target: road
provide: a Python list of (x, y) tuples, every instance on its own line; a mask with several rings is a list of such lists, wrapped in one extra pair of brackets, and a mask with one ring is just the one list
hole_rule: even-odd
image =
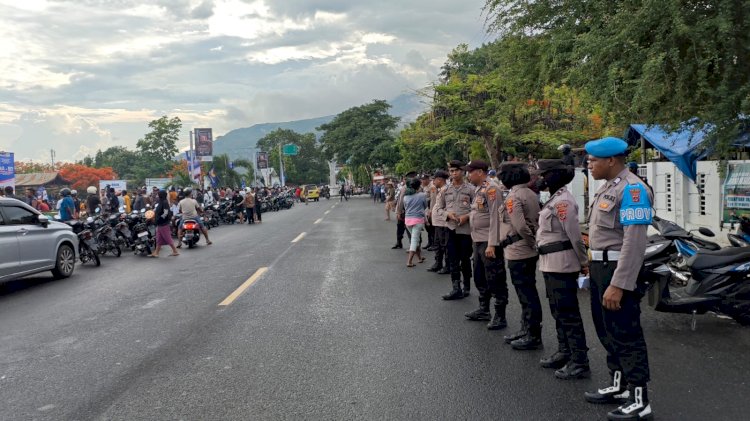
[[(382, 207), (363, 197), (344, 202), (325, 201), (265, 215), (263, 225), (223, 226), (210, 232), (214, 245), (183, 251), (180, 257), (144, 258), (127, 255), (104, 258), (101, 268), (78, 267), (73, 277), (58, 282), (45, 275), (0, 285), (0, 420), (160, 420), (413, 419), (602, 420), (610, 408), (585, 404), (581, 393), (607, 382), (603, 350), (593, 333), (586, 291), (581, 292), (593, 371), (592, 380), (562, 382), (537, 365), (538, 359), (556, 348), (552, 321), (545, 307), (544, 351), (517, 352), (502, 342), (503, 332), (488, 332), (482, 324), (466, 321), (462, 314), (477, 306), (476, 296), (452, 303), (438, 298), (449, 289), (449, 278), (425, 272), (426, 264), (407, 270), (403, 251), (390, 249), (395, 237), (395, 223), (383, 221)], [(714, 315), (699, 316), (698, 331), (690, 331), (689, 317), (657, 313), (644, 307), (643, 321), (652, 364), (650, 394), (657, 417), (662, 420), (736, 420), (749, 418), (750, 330)], [(520, 309), (512, 290), (508, 331), (518, 328)]]

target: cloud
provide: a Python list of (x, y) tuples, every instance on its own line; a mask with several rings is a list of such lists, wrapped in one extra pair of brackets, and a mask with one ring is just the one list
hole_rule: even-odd
[(263, 122), (291, 120), (333, 114), (376, 98), (389, 99), (434, 81), (448, 52), (459, 43), (479, 44), (488, 40), (482, 27), (481, 10), (484, 0), (431, 0), (360, 2), (345, 0), (116, 0), (105, 2), (98, 0), (0, 0), (0, 59), (5, 65), (0, 77), (0, 149), (16, 148), (25, 157), (38, 157), (53, 146), (61, 159), (74, 159), (89, 150), (116, 144), (131, 147), (146, 132), (148, 121), (163, 115), (179, 115), (186, 124), (181, 139), (186, 145), (188, 129), (198, 126), (213, 127), (217, 136), (229, 130)]

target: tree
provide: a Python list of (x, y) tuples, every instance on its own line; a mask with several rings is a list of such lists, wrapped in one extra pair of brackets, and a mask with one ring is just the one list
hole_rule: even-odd
[(137, 171), (141, 166), (141, 158), (139, 153), (128, 149), (122, 146), (115, 146), (109, 148), (104, 151), (98, 150), (93, 160), (93, 166), (98, 168), (107, 167), (111, 167), (121, 178), (128, 180), (135, 180)]
[(60, 170), (60, 175), (71, 182), (71, 188), (84, 191), (88, 186), (94, 186), (98, 188), (100, 180), (111, 180), (118, 179), (118, 175), (113, 169), (108, 167), (102, 168), (94, 168), (79, 164), (63, 164)]
[[(247, 185), (252, 182), (254, 175), (253, 166), (251, 161), (243, 159), (237, 159), (232, 161), (227, 154), (221, 154), (213, 157), (212, 165), (221, 185), (234, 188), (240, 187), (244, 178)], [(241, 167), (244, 171), (242, 172), (236, 171)]]
[(316, 129), (323, 132), (321, 143), (327, 158), (356, 167), (360, 165), (366, 165), (370, 174), (373, 165), (381, 165), (384, 163), (376, 162), (377, 155), (384, 155), (381, 149), (376, 156), (374, 153), (381, 144), (394, 142), (394, 133), (399, 121), (398, 117), (391, 116), (388, 112), (390, 106), (385, 100), (377, 100), (361, 106), (351, 108), (337, 115), (331, 122), (322, 125)]
[(59, 171), (64, 163), (58, 162), (54, 166), (50, 163), (37, 162), (31, 161), (19, 161), (15, 163), (15, 173), (19, 174), (38, 173), (48, 173), (52, 172)]
[(291, 156), (284, 156), (284, 168), (286, 180), (292, 184), (299, 184), (320, 183), (326, 181), (328, 174), (328, 165), (322, 150), (321, 146), (318, 142), (314, 133), (303, 134), (287, 129), (276, 129), (259, 140), (257, 145), (258, 149), (269, 151), (270, 165), (276, 165), (279, 161), (279, 146), (293, 144), (299, 147), (298, 155)]
[(169, 119), (166, 115), (156, 120), (151, 121), (147, 126), (152, 130), (137, 142), (137, 148), (141, 165), (135, 170), (135, 177), (139, 179), (143, 179), (164, 174), (171, 168), (171, 164), (174, 158), (178, 153), (177, 143), (182, 125), (181, 121), (178, 116)]

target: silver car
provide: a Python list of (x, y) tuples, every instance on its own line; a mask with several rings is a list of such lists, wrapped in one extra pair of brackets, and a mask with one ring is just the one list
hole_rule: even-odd
[(72, 231), (71, 227), (63, 223), (52, 221), (33, 208), (18, 200), (0, 197), (0, 282), (14, 279), (36, 273), (51, 270), (54, 277), (58, 279), (66, 278), (72, 275), (75, 265), (78, 246), (78, 238)]

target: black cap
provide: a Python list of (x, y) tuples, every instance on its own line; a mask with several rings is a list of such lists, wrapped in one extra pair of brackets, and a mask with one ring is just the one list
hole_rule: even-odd
[(470, 171), (478, 169), (482, 170), (486, 172), (488, 170), (489, 166), (487, 163), (481, 160), (472, 160), (465, 166), (462, 169), (466, 171)]
[(449, 172), (447, 172), (443, 170), (439, 170), (434, 173), (434, 178), (441, 178), (445, 180), (446, 180), (450, 177), (448, 173)]
[(564, 164), (563, 159), (542, 159), (537, 161), (537, 168), (539, 173), (543, 173), (548, 171), (557, 170), (565, 170), (570, 169), (570, 166)]
[(409, 178), (413, 178), (417, 176), (417, 172), (415, 171), (410, 171), (405, 174), (405, 177)]
[(463, 169), (464, 165), (465, 165), (462, 161), (458, 160), (450, 160), (452, 161), (448, 162), (448, 168), (454, 169), (452, 168), (459, 169)]

